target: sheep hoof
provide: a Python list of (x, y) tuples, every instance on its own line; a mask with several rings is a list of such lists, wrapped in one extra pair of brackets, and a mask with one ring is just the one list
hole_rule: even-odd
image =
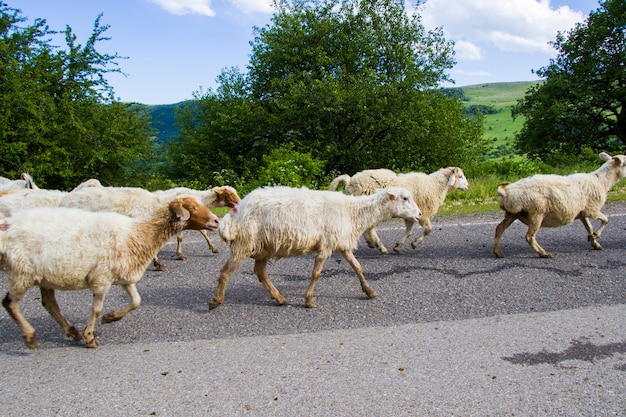
[(119, 316), (114, 312), (109, 312), (102, 317), (101, 322), (103, 324), (111, 323), (112, 322), (119, 321), (122, 317), (123, 316)]
[(553, 258), (553, 255), (550, 253), (546, 253), (548, 252), (541, 254), (538, 255), (542, 258)]
[(379, 249), (382, 254), (388, 254), (388, 250), (384, 247), (380, 247)]
[(588, 236), (588, 240), (593, 248), (597, 250), (603, 250), (602, 246), (601, 245), (596, 239), (595, 232), (594, 235), (590, 235)]
[(218, 307), (223, 303), (214, 300), (209, 303), (209, 310), (212, 310)]
[(97, 348), (99, 345), (99, 343), (96, 338), (93, 338), (93, 339), (86, 341), (86, 347), (89, 348)]
[(180, 260), (185, 260), (186, 258), (186, 256), (185, 255), (181, 253), (182, 254), (177, 254), (177, 259)]
[(29, 336), (24, 336), (25, 345), (29, 348), (32, 349), (36, 349), (38, 346), (38, 339), (34, 333), (33, 335)]
[(396, 245), (393, 249), (395, 253), (400, 253), (401, 246), (397, 245)]
[(275, 300), (278, 305), (282, 305), (286, 304), (287, 301), (286, 298), (281, 296), (280, 298), (276, 298)]
[(498, 251), (495, 251), (493, 252), (496, 258), (502, 258), (504, 257), (502, 252)]
[(306, 300), (305, 303), (305, 307), (310, 308), (316, 308), (318, 307), (316, 303), (313, 299), (309, 300)]
[(216, 254), (220, 252), (218, 248), (216, 247), (211, 247), (212, 253), (215, 253)]

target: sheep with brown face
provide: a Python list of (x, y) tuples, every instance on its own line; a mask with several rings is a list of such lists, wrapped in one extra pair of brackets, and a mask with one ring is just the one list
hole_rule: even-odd
[[(555, 175), (536, 175), (522, 179), (513, 183), (504, 183), (499, 186), (497, 192), (500, 198), (500, 207), (505, 213), (504, 219), (498, 224), (495, 231), (493, 252), (498, 259), (503, 257), (500, 245), (503, 232), (517, 219), (528, 226), (526, 240), (532, 249), (545, 259), (554, 257), (538, 244), (536, 237), (541, 227), (560, 227), (571, 223), (577, 219), (581, 220), (588, 233), (588, 240), (594, 249), (603, 249), (597, 240), (608, 223), (608, 219), (601, 211), (610, 190), (618, 181), (626, 176), (626, 156), (620, 155), (612, 157), (604, 152), (598, 155), (605, 163), (598, 169), (590, 173), (579, 173), (565, 176)], [(597, 219), (601, 221), (600, 227), (594, 232), (589, 219)]]
[[(155, 194), (170, 197), (191, 196), (198, 199), (201, 203), (210, 208), (219, 207), (233, 207), (241, 200), (234, 188), (229, 186), (217, 186), (207, 190), (196, 190), (183, 187), (179, 187), (168, 190), (160, 191), (156, 191)], [(182, 249), (183, 234), (182, 232), (177, 235), (177, 257), (182, 260), (186, 259)], [(213, 253), (219, 253), (219, 249), (210, 239), (207, 230), (200, 230), (208, 245)]]
[[(183, 198), (174, 200), (163, 205), (147, 217), (133, 218), (113, 212), (90, 212), (74, 208), (58, 207), (47, 207), (18, 211), (13, 215), (0, 221), (0, 264), (7, 274), (9, 281), (9, 290), (2, 303), (9, 315), (19, 324), (27, 347), (36, 349), (38, 342), (34, 329), (20, 312), (19, 305), (27, 290), (35, 286), (40, 288), (43, 305), (69, 336), (77, 340), (84, 339), (87, 347), (94, 348), (99, 346), (94, 334), (95, 323), (102, 311), (104, 299), (112, 285), (121, 285), (131, 298), (130, 304), (119, 311), (113, 311), (103, 316), (102, 323), (117, 321), (130, 311), (139, 307), (141, 300), (136, 286), (150, 262), (168, 239), (185, 229), (199, 229), (217, 230), (219, 219), (206, 207), (193, 198)], [(93, 294), (92, 310), (85, 331), (81, 332), (71, 325), (62, 314), (55, 298), (55, 290), (77, 290), (90, 289)]]
[[(61, 200), (58, 206), (79, 208), (90, 211), (111, 211), (133, 217), (141, 217), (153, 212), (165, 202), (177, 198), (189, 196), (196, 199), (208, 208), (226, 206), (232, 207), (239, 201), (239, 197), (234, 189), (228, 186), (223, 186), (205, 190), (194, 190), (182, 187), (152, 192), (139, 187), (97, 187), (84, 189), (70, 193)], [(176, 252), (180, 259), (185, 259), (182, 249), (182, 234), (178, 233), (179, 244)], [(156, 255), (153, 262), (157, 270), (165, 270), (164, 266)], [(211, 243), (205, 230), (203, 234), (211, 246)]]

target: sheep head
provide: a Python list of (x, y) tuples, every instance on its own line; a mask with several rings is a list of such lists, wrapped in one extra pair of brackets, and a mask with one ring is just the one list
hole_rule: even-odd
[(216, 195), (215, 207), (235, 207), (237, 203), (241, 200), (237, 193), (235, 189), (229, 186), (213, 187), (212, 190)]
[(219, 222), (217, 216), (211, 212), (209, 208), (199, 203), (195, 198), (189, 197), (180, 198), (170, 202), (169, 209), (176, 221), (185, 222), (184, 229), (199, 230), (206, 229), (212, 231), (218, 230)]

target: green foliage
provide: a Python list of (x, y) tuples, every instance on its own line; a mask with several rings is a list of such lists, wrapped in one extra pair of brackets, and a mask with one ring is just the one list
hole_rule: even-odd
[(469, 165), (465, 170), (467, 177), (477, 178), (494, 176), (500, 178), (500, 182), (507, 181), (515, 181), (521, 178), (540, 173), (553, 173), (553, 168), (548, 165), (537, 160), (531, 160), (525, 157), (515, 158), (511, 157), (499, 160), (490, 160)]
[(208, 183), (214, 180), (214, 173), (226, 170), (252, 182), (262, 175), (263, 157), (284, 146), (289, 146), (301, 153), (314, 155), (316, 159), (325, 163), (324, 175), (334, 172), (352, 173), (362, 169), (383, 166), (398, 170), (439, 168), (444, 165), (460, 165), (480, 157), (487, 145), (481, 139), (481, 118), (465, 118), (459, 99), (445, 94), (435, 86), (448, 78), (445, 72), (454, 65), (452, 45), (444, 39), (440, 30), (427, 32), (421, 23), (419, 14), (408, 16), (403, 2), (398, 0), (296, 0), (276, 2), (277, 11), (268, 27), (256, 29), (248, 75), (236, 69), (225, 70), (220, 76), (218, 89), (199, 96), (197, 102), (179, 113), (180, 140), (170, 148), (173, 178), (194, 178)]
[(566, 34), (560, 33), (552, 44), (559, 53), (556, 59), (551, 60), (549, 65), (538, 70), (537, 74), (546, 79), (544, 83), (530, 88), (523, 99), (512, 110), (513, 117), (524, 116), (526, 121), (517, 138), (516, 146), (521, 152), (548, 162), (560, 155), (577, 155), (587, 146), (595, 150), (611, 150), (622, 149), (626, 143), (626, 119), (624, 112), (626, 101), (626, 73), (624, 66), (626, 59), (626, 3), (622, 0), (606, 0), (600, 2), (600, 8), (591, 12), (586, 22), (579, 24)]
[(465, 114), (469, 116), (475, 116), (479, 114), (484, 114), (482, 115), (491, 114), (496, 114), (500, 111), (495, 108), (495, 107), (487, 105), (470, 105), (464, 109)]
[(113, 91), (104, 78), (105, 74), (119, 71), (116, 67), (119, 56), (98, 53), (96, 43), (109, 39), (103, 36), (108, 26), (100, 26), (100, 15), (95, 21), (93, 31), (83, 46), (79, 43), (69, 26), (61, 34), (65, 37), (66, 49), (59, 49), (50, 45), (51, 37), (59, 32), (50, 31), (44, 19), (36, 19), (32, 25), (23, 26), (26, 19), (20, 16), (19, 11), (0, 3), (0, 54), (3, 64), (0, 68), (0, 157), (1, 175), (15, 179), (23, 172), (29, 172), (41, 187), (67, 189), (92, 176), (109, 185), (132, 183), (151, 173), (152, 148), (149, 140), (150, 132), (149, 117), (140, 106), (132, 106), (113, 101)]
[(258, 187), (270, 185), (282, 185), (294, 187), (300, 187), (305, 186), (309, 188), (316, 189), (321, 188), (318, 180), (323, 172), (324, 163), (312, 157), (310, 153), (303, 153), (293, 150), (292, 146), (288, 145), (272, 150), (269, 155), (262, 156), (262, 164), (258, 172), (258, 177), (244, 186), (240, 188), (244, 194)]

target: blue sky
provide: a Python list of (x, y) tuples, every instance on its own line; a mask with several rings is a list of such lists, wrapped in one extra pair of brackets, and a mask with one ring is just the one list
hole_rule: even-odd
[[(111, 40), (100, 43), (99, 51), (129, 57), (119, 61), (119, 67), (127, 75), (111, 74), (109, 81), (118, 99), (149, 104), (170, 104), (192, 98), (194, 92), (215, 88), (217, 75), (225, 68), (238, 67), (244, 72), (249, 61), (254, 26), (262, 27), (269, 24), (272, 11), (271, 0), (5, 0), (9, 7), (21, 9), (22, 15), (30, 19), (45, 18), (51, 29), (62, 30), (68, 24), (78, 37), (77, 42), (83, 44), (91, 32), (96, 18), (102, 12), (101, 23), (111, 26), (106, 34)], [(600, 7), (596, 0), (426, 0), (422, 14), (426, 28), (443, 27), (446, 39), (455, 41), (457, 65), (449, 72), (458, 86), (495, 82), (535, 80), (531, 71), (547, 65), (556, 52), (547, 43), (554, 40), (558, 30), (565, 31), (587, 18), (589, 12)]]

